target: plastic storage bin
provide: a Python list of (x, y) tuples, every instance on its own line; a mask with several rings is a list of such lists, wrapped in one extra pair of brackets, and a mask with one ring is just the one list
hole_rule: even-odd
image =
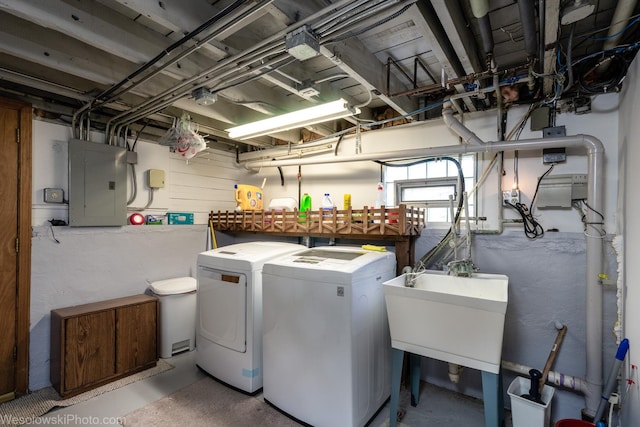
[(543, 388), (540, 396), (543, 404), (536, 403), (521, 396), (529, 393), (529, 389), (531, 383), (530, 379), (522, 377), (516, 377), (510, 385), (507, 391), (511, 401), (511, 406), (513, 427), (548, 427), (550, 421), (551, 403), (555, 390), (554, 388), (546, 385)]
[(183, 277), (153, 282), (149, 285), (152, 294), (159, 298), (160, 306), (160, 352), (160, 358), (168, 358), (177, 353), (195, 348), (196, 303), (196, 296), (197, 282), (195, 278), (189, 277)]

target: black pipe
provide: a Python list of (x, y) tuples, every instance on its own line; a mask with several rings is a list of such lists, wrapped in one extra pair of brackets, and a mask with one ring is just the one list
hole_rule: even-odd
[(539, 51), (538, 56), (538, 63), (536, 69), (541, 75), (544, 71), (545, 42), (546, 21), (545, 12), (545, 0), (539, 0), (538, 14), (539, 18), (539, 28), (538, 47)]
[(493, 52), (494, 44), (489, 14), (487, 14), (479, 18), (477, 18), (481, 37), (483, 45), (483, 50), (486, 56)]
[(537, 54), (537, 43), (536, 22), (534, 0), (518, 0), (518, 4), (521, 22), (523, 31), (525, 47), (525, 51), (529, 59), (533, 59)]

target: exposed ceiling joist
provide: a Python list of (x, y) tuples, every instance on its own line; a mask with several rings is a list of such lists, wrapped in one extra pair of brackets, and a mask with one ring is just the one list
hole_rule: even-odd
[(472, 34), (461, 10), (459, 2), (455, 2), (443, 0), (432, 0), (431, 3), (465, 72), (467, 75), (484, 71), (484, 63), (478, 55), (477, 49), (475, 49), (475, 40)]
[[(439, 23), (434, 18), (435, 12), (430, 4), (419, 3), (416, 5), (415, 16), (421, 17), (421, 19), (416, 19), (416, 23), (424, 36), (442, 67), (445, 74), (445, 79), (457, 78), (465, 75), (464, 69), (460, 61), (457, 57), (452, 47), (446, 34)], [(470, 111), (475, 111), (476, 109), (469, 97), (462, 100)], [(465, 93), (464, 85), (458, 84), (453, 87), (459, 93)]]

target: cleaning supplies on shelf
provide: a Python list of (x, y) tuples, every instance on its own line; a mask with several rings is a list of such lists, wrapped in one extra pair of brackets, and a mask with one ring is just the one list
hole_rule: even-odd
[(293, 211), (297, 204), (296, 198), (287, 197), (282, 198), (277, 198), (271, 199), (267, 209), (272, 210), (280, 211), (285, 210)]
[(263, 193), (261, 188), (252, 185), (242, 184), (235, 184), (235, 197), (237, 204), (236, 210), (244, 211), (245, 210), (263, 210)]
[(347, 193), (343, 195), (343, 208), (344, 210), (348, 210), (351, 206), (351, 194)]
[(325, 193), (322, 200), (321, 205), (322, 209), (325, 210), (333, 210), (334, 206), (334, 205), (329, 193)]
[(305, 193), (301, 196), (299, 210), (301, 212), (298, 217), (299, 217), (298, 222), (302, 223), (306, 222), (307, 216), (305, 212), (310, 211), (312, 208), (312, 201), (310, 195), (307, 193)]
[(300, 206), (299, 211), (304, 212), (312, 209), (312, 201), (311, 197), (308, 193), (304, 193), (301, 198), (300, 202)]
[[(323, 218), (326, 218), (330, 217), (332, 212), (334, 208), (334, 205), (329, 193), (325, 193), (322, 200), (321, 205), (322, 211), (323, 209)], [(323, 219), (323, 222), (327, 220)]]
[(377, 197), (374, 206), (377, 209), (385, 205), (384, 194), (384, 184), (380, 181), (377, 185)]

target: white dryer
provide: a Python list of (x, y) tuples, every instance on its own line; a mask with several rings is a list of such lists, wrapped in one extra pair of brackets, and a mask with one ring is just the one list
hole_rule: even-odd
[(264, 262), (279, 256), (307, 249), (305, 246), (281, 242), (248, 242), (222, 247), (199, 254), (197, 262), (197, 287), (196, 364), (217, 379), (244, 392), (253, 393), (262, 388), (262, 286), (261, 273)]
[(382, 283), (396, 276), (395, 254), (388, 252), (367, 251), (356, 247), (331, 246), (310, 249), (269, 261), (263, 266), (263, 359), (264, 375), (263, 396), (268, 402), (294, 418), (317, 427), (364, 426), (384, 404), (390, 394), (390, 361), (391, 345)]

